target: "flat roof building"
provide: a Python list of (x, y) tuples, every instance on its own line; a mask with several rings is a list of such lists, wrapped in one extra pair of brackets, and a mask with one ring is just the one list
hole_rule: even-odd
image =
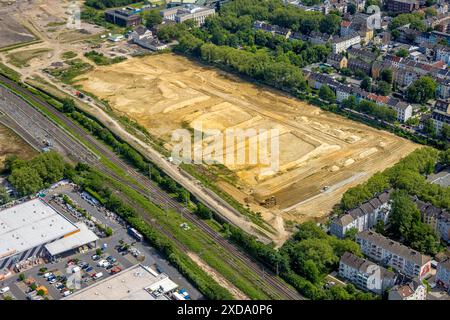
[(174, 7), (166, 9), (160, 11), (161, 16), (166, 20), (171, 20), (180, 23), (191, 19), (195, 21), (198, 25), (202, 25), (205, 21), (206, 17), (210, 16), (215, 14), (215, 9), (212, 8), (199, 6), (191, 4), (186, 4)]
[(78, 227), (61, 215), (52, 207), (40, 199), (35, 199), (4, 209), (0, 211), (0, 269), (7, 268), (11, 268), (14, 264), (18, 262), (34, 256), (40, 256), (44, 251), (44, 246), (49, 243), (79, 231)]
[(169, 300), (169, 295), (179, 286), (163, 273), (159, 274), (151, 268), (138, 264), (109, 277), (95, 283), (86, 288), (76, 292), (63, 300)]
[(88, 229), (88, 227), (83, 223), (74, 223), (78, 229), (78, 231), (71, 234), (60, 239), (45, 245), (45, 249), (46, 249), (50, 256), (57, 256), (62, 254), (76, 249), (85, 245), (95, 243), (98, 239), (95, 233)]
[(111, 23), (124, 27), (138, 26), (142, 23), (142, 19), (139, 15), (132, 11), (121, 10), (115, 9), (117, 10), (110, 10), (105, 12), (105, 20)]

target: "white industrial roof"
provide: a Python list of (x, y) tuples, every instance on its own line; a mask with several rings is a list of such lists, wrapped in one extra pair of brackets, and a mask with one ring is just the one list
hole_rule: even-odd
[(47, 204), (37, 198), (0, 211), (0, 259), (12, 255), (22, 252), (62, 237), (67, 234), (76, 231), (77, 227)]
[(86, 288), (76, 292), (63, 299), (66, 300), (168, 300), (164, 295), (156, 297), (147, 290), (150, 286), (157, 289), (162, 284), (164, 289), (172, 288), (174, 289), (178, 286), (165, 274), (159, 274), (155, 276), (156, 272), (151, 272), (149, 268), (138, 264), (109, 277), (95, 283)]
[(57, 255), (82, 246), (98, 240), (98, 237), (90, 230), (87, 227), (84, 223), (76, 223), (77, 228), (78, 226), (79, 231), (63, 238), (55, 241), (46, 245), (45, 247), (49, 253), (53, 256)]

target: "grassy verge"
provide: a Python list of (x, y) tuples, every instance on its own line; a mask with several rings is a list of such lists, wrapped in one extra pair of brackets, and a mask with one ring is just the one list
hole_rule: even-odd
[[(114, 180), (107, 180), (112, 185), (114, 190), (119, 190), (124, 196), (128, 198), (129, 202), (138, 205), (176, 238), (185, 245), (193, 252), (200, 256), (204, 261), (227, 279), (248, 296), (253, 299), (274, 299), (273, 289), (265, 284), (261, 283), (259, 277), (255, 276), (254, 272), (232, 254), (219, 245), (210, 237), (195, 226), (189, 223), (190, 230), (185, 230), (179, 226), (187, 221), (180, 214), (171, 210), (163, 210), (132, 189)], [(220, 225), (218, 223), (215, 228), (218, 229)]]
[(1, 63), (0, 64), (0, 74), (2, 74), (9, 78), (10, 79), (16, 82), (20, 81), (21, 76), (19, 73), (5, 65)]
[(273, 228), (266, 223), (259, 215), (242, 206), (242, 204), (236, 200), (230, 195), (219, 187), (210, 179), (205, 175), (201, 173), (196, 169), (194, 165), (186, 164), (181, 164), (182, 169), (200, 181), (204, 185), (218, 195), (234, 208), (244, 215), (250, 218), (251, 221), (265, 230), (271, 233), (275, 233), (274, 232)]

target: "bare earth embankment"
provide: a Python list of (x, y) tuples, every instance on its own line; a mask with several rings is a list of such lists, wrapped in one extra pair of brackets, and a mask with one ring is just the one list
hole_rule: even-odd
[(4, 165), (5, 158), (9, 155), (14, 154), (24, 159), (29, 159), (38, 153), (35, 150), (17, 135), (12, 131), (8, 128), (0, 124), (0, 169), (2, 169)]
[[(85, 89), (102, 99), (106, 99), (117, 112), (127, 115), (148, 129), (151, 134), (167, 142), (167, 148), (171, 148), (171, 135), (174, 129), (191, 127), (201, 122), (204, 129), (277, 129), (279, 133), (279, 155), (280, 171), (270, 174), (264, 173), (263, 168), (257, 165), (240, 166), (224, 163), (237, 179), (218, 180), (218, 185), (241, 202), (248, 202), (253, 210), (262, 213), (264, 218), (274, 224), (280, 222), (279, 216), (296, 221), (324, 217), (347, 189), (366, 180), (376, 172), (391, 166), (419, 146), (402, 138), (335, 115), (267, 88), (249, 83), (216, 69), (202, 66), (176, 55), (164, 54), (141, 58), (131, 59), (119, 64), (98, 68), (80, 77), (79, 82)], [(265, 208), (259, 204), (272, 197), (276, 200), (276, 206)], [(204, 139), (203, 143), (206, 147), (211, 142)], [(248, 149), (248, 145), (239, 146)]]

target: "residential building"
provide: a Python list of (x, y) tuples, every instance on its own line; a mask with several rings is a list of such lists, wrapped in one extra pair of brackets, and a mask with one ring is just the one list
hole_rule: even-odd
[(350, 0), (349, 3), (351, 3), (355, 5), (356, 6), (356, 10), (359, 12), (361, 12), (365, 10), (365, 8), (366, 0)]
[(445, 289), (450, 291), (450, 258), (449, 258), (444, 261), (440, 262), (437, 267), (436, 276), (436, 284), (445, 288)]
[(385, 2), (386, 8), (387, 6), (387, 11), (394, 13), (410, 13), (414, 11), (419, 9), (419, 1), (417, 0), (388, 0)]
[(422, 279), (431, 271), (431, 261), (430, 257), (390, 239), (371, 230), (366, 230), (359, 233), (356, 237), (356, 241), (360, 246), (362, 252), (371, 259), (382, 264), (382, 265), (389, 266), (410, 277), (418, 277)]
[(137, 14), (133, 12), (129, 11), (116, 9), (117, 10), (109, 10), (105, 12), (105, 20), (111, 23), (124, 27), (128, 28), (129, 27), (134, 27), (140, 25), (142, 22), (142, 18)]
[(396, 278), (396, 274), (366, 259), (357, 256), (348, 252), (345, 252), (340, 259), (339, 270), (339, 276), (346, 279), (359, 288), (366, 291), (370, 291), (380, 295), (395, 285)]
[(347, 85), (341, 84), (337, 86), (336, 87), (336, 101), (340, 103), (351, 96), (352, 95), (354, 95), (354, 93), (351, 87)]
[(435, 61), (443, 61), (447, 64), (450, 65), (450, 48), (446, 46), (440, 45), (436, 45), (434, 49), (435, 53)]
[(450, 98), (450, 79), (444, 79), (436, 78), (435, 81), (437, 82), (436, 95), (438, 98), (442, 99), (446, 99)]
[(359, 232), (367, 230), (373, 227), (380, 220), (387, 223), (391, 207), (390, 199), (391, 191), (389, 190), (379, 194), (370, 200), (362, 204), (358, 207), (348, 211), (343, 215), (332, 220), (330, 228), (330, 233), (339, 238), (344, 238), (347, 231), (355, 227)]
[(253, 27), (258, 30), (263, 30), (263, 31), (272, 33), (274, 35), (278, 35), (283, 37), (287, 39), (290, 38), (292, 33), (290, 29), (279, 27), (281, 26), (273, 25), (269, 24), (263, 21), (258, 21), (258, 20), (254, 22)]
[(435, 103), (434, 108), (445, 112), (450, 113), (450, 101), (447, 100), (437, 99)]
[(345, 37), (336, 37), (332, 39), (332, 47), (333, 53), (340, 53), (345, 51), (349, 48), (354, 45), (360, 44), (361, 40), (361, 39), (360, 35), (356, 33), (353, 33)]
[(349, 48), (347, 51), (349, 58), (352, 58), (361, 60), (371, 64), (372, 63), (377, 60), (378, 57), (377, 54), (371, 51), (364, 49), (353, 48)]
[[(317, 31), (313, 31), (310, 33), (309, 40), (313, 45), (315, 45), (326, 44), (327, 42), (332, 40), (334, 38), (330, 35), (325, 33), (321, 33)], [(340, 53), (338, 52), (333, 52), (336, 53)]]
[(432, 111), (431, 118), (434, 123), (436, 130), (437, 133), (441, 133), (440, 132), (444, 124), (450, 125), (450, 113), (436, 109), (435, 109)]
[(390, 97), (388, 101), (387, 106), (391, 108), (396, 111), (397, 115), (397, 120), (401, 122), (406, 122), (412, 115), (412, 110), (413, 112), (412, 105), (411, 105), (405, 102), (395, 98)]
[(185, 4), (183, 5), (174, 7), (166, 9), (160, 11), (161, 16), (166, 20), (171, 20), (177, 23), (181, 23), (188, 20), (192, 19), (199, 25), (203, 25), (205, 21), (206, 17), (210, 16), (215, 14), (215, 9), (212, 8), (199, 6), (191, 4)]
[(146, 49), (148, 49), (154, 51), (158, 51), (163, 50), (168, 48), (168, 44), (164, 43), (160, 41), (155, 37), (154, 37), (152, 32), (146, 28), (142, 26), (140, 26), (134, 30), (130, 35), (130, 37), (133, 41), (133, 42)]
[(446, 242), (450, 242), (450, 213), (443, 209), (435, 207), (430, 203), (425, 202), (415, 198), (414, 201), (421, 213), (423, 222), (428, 224), (439, 236), (442, 240)]
[(397, 285), (392, 288), (389, 293), (388, 300), (426, 300), (427, 292), (425, 285), (423, 285), (419, 279), (415, 278), (413, 280), (405, 284)]
[(347, 59), (344, 55), (331, 53), (327, 58), (327, 63), (337, 69), (347, 68), (347, 64), (348, 60)]
[(365, 73), (366, 74), (370, 74), (371, 72), (372, 67), (371, 63), (361, 60), (357, 58), (349, 58), (347, 63), (347, 67), (353, 71), (359, 70)]

